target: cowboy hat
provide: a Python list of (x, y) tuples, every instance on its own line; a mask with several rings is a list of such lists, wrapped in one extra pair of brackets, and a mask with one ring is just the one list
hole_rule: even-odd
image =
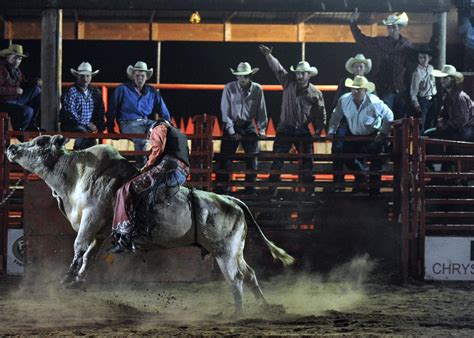
[(372, 60), (370, 59), (364, 58), (366, 57), (362, 54), (358, 54), (354, 57), (352, 57), (348, 59), (345, 65), (346, 70), (350, 73), (353, 74), (352, 66), (356, 63), (364, 63), (366, 66), (366, 74), (369, 73), (372, 67)]
[(403, 27), (407, 26), (409, 20), (407, 15), (406, 12), (398, 13), (400, 12), (396, 12), (394, 13), (389, 15), (386, 20), (382, 20), (383, 24), (386, 26), (397, 25)]
[(98, 70), (92, 71), (92, 67), (90, 63), (88, 62), (83, 62), (78, 66), (77, 70), (76, 70), (72, 68), (70, 70), (73, 75), (77, 77), (78, 77), (81, 75), (89, 75), (94, 76), (100, 71)]
[(456, 83), (460, 83), (463, 82), (464, 78), (463, 74), (457, 71), (455, 67), (451, 65), (444, 65), (441, 70), (434, 69), (431, 74), (436, 77), (442, 77), (451, 76), (455, 79)]
[(250, 64), (247, 62), (242, 62), (236, 67), (238, 68), (234, 71), (231, 67), (230, 69), (233, 75), (247, 75), (252, 74), (252, 75), (259, 71), (259, 68), (252, 68)]
[(133, 80), (133, 73), (136, 71), (141, 71), (146, 72), (146, 78), (148, 81), (151, 77), (153, 73), (153, 68), (148, 69), (147, 65), (146, 63), (142, 61), (138, 61), (134, 66), (130, 65), (127, 68), (127, 75), (129, 78), (129, 79)]
[(371, 82), (368, 81), (366, 77), (362, 76), (355, 76), (353, 81), (350, 77), (345, 80), (345, 86), (349, 88), (361, 88), (366, 89), (368, 93), (374, 92), (375, 88), (375, 84)]
[(0, 56), (5, 56), (9, 55), (14, 54), (18, 56), (24, 57), (28, 57), (29, 56), (28, 54), (23, 52), (23, 46), (21, 45), (15, 44), (11, 44), (9, 47), (0, 51)]
[(291, 66), (290, 69), (293, 72), (307, 72), (311, 75), (309, 76), (312, 77), (318, 74), (318, 70), (316, 67), (312, 66), (306, 61), (300, 61), (297, 65), (296, 67)]

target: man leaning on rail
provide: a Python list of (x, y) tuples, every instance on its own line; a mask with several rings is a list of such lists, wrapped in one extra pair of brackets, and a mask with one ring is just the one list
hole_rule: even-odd
[[(377, 154), (381, 153), (386, 142), (394, 116), (390, 108), (381, 100), (375, 95), (371, 94), (375, 89), (375, 84), (369, 81), (363, 76), (355, 76), (354, 79), (347, 78), (345, 82), (346, 87), (350, 88), (351, 92), (345, 94), (339, 99), (335, 110), (332, 115), (329, 124), (328, 137), (331, 141), (339, 128), (346, 128), (345, 136), (374, 136), (376, 140), (362, 141), (344, 141), (342, 148), (342, 153), (360, 153)], [(352, 170), (361, 170), (364, 168), (357, 168), (357, 161), (352, 161), (334, 160), (334, 171), (342, 171), (345, 162)], [(376, 175), (370, 175), (370, 194), (375, 195), (379, 194), (380, 174)], [(371, 159), (370, 171), (379, 171), (382, 165), (382, 161), (378, 159)], [(355, 190), (361, 190), (364, 183), (365, 175), (356, 175)], [(339, 176), (339, 181), (335, 184), (344, 185), (343, 176)], [(359, 164), (364, 162), (359, 160)]]
[[(255, 156), (246, 158), (246, 169), (256, 171), (257, 169), (257, 160), (256, 156), (259, 152), (257, 133), (254, 123), (254, 118), (258, 128), (258, 136), (264, 139), (268, 121), (265, 100), (263, 90), (260, 84), (252, 81), (252, 77), (260, 68), (252, 68), (248, 62), (241, 62), (235, 70), (231, 68), (231, 73), (236, 76), (236, 80), (226, 84), (223, 91), (221, 101), (221, 109), (224, 134), (221, 144), (221, 156), (223, 155), (218, 162), (219, 169), (224, 169), (229, 170), (231, 166), (231, 160), (228, 156), (234, 155), (240, 143), (246, 154)], [(255, 189), (254, 184), (256, 180), (256, 174), (246, 174), (245, 182), (253, 186), (245, 186), (245, 194), (255, 194)], [(217, 182), (229, 181), (229, 174), (217, 174)], [(217, 186), (215, 193), (227, 193), (229, 189), (219, 186)], [(242, 140), (242, 137), (251, 138), (253, 139)]]

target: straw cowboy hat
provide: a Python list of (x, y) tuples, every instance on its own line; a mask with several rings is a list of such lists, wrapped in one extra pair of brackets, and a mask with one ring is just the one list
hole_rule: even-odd
[(23, 57), (27, 57), (29, 56), (28, 54), (23, 52), (23, 45), (13, 44), (7, 48), (0, 51), (0, 56), (7, 56), (13, 54)]
[(316, 67), (312, 66), (306, 61), (300, 61), (297, 65), (296, 67), (291, 66), (290, 69), (293, 72), (307, 72), (311, 75), (309, 76), (312, 77), (318, 74), (318, 70)]
[(345, 86), (349, 88), (361, 88), (366, 89), (368, 93), (374, 92), (375, 88), (375, 84), (371, 82), (368, 81), (366, 77), (362, 76), (355, 76), (353, 81), (350, 77), (345, 80)]
[(462, 83), (464, 79), (464, 75), (462, 73), (458, 72), (454, 66), (450, 65), (444, 65), (441, 70), (436, 70), (436, 69), (432, 71), (432, 75), (436, 77), (444, 77), (451, 76), (455, 79), (456, 83)]
[(242, 62), (236, 67), (238, 68), (234, 71), (231, 67), (230, 69), (233, 75), (248, 75), (252, 74), (252, 75), (259, 71), (259, 68), (252, 68), (250, 64), (247, 62)]
[(386, 26), (397, 25), (403, 27), (407, 26), (409, 20), (407, 15), (406, 12), (398, 13), (400, 12), (396, 12), (394, 13), (389, 15), (386, 20), (382, 20), (383, 24)]
[(149, 80), (153, 74), (153, 68), (148, 69), (147, 65), (146, 63), (142, 61), (138, 61), (134, 66), (130, 65), (127, 68), (127, 75), (129, 78), (129, 79), (133, 80), (133, 75), (134, 71), (142, 71), (146, 72), (146, 79)]
[(364, 58), (366, 57), (362, 54), (358, 54), (354, 57), (352, 57), (348, 59), (345, 65), (346, 70), (350, 73), (353, 74), (352, 66), (356, 63), (364, 63), (366, 66), (366, 74), (369, 73), (372, 67), (372, 60), (370, 59)]
[(78, 77), (81, 75), (89, 75), (94, 76), (100, 71), (98, 70), (92, 71), (92, 67), (90, 63), (88, 62), (83, 62), (78, 66), (77, 70), (76, 70), (72, 68), (70, 70), (73, 75), (77, 77)]

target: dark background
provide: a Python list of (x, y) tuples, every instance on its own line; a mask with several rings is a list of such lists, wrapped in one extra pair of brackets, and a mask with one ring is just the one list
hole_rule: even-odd
[[(258, 50), (259, 43), (173, 42), (163, 42), (161, 48), (161, 83), (223, 84), (235, 80), (228, 67), (235, 69), (240, 62), (247, 61), (254, 67), (261, 68), (252, 80), (261, 84), (277, 84), (276, 78), (270, 70), (263, 55)], [(100, 72), (93, 80), (99, 82), (127, 82), (126, 67), (140, 60), (144, 61), (151, 67), (156, 68), (157, 56), (157, 42), (151, 41), (89, 41), (63, 40), (63, 82), (75, 81), (69, 68), (76, 68), (83, 61), (91, 62), (94, 70), (99, 68)], [(318, 68), (319, 74), (310, 81), (315, 84), (337, 84), (339, 80), (349, 75), (344, 68), (347, 59), (362, 51), (353, 43), (306, 43), (306, 60)], [(206, 113), (215, 115), (219, 115), (221, 91), (162, 90), (161, 93), (172, 115), (177, 118)], [(21, 68), (27, 77), (40, 76), (41, 40), (15, 40), (14, 43), (22, 44), (30, 57), (24, 59)], [(274, 47), (273, 53), (287, 70), (301, 60), (301, 43), (267, 43)], [(281, 92), (266, 91), (265, 96), (269, 115), (277, 122), (281, 103)], [(447, 45), (447, 63), (455, 65), (457, 69), (462, 70), (463, 45)], [(327, 110), (332, 109), (331, 105), (333, 98), (332, 92), (324, 92)], [(8, 47), (8, 41), (4, 40), (0, 42), (1, 49)], [(151, 82), (155, 82), (157, 77), (152, 77)]]

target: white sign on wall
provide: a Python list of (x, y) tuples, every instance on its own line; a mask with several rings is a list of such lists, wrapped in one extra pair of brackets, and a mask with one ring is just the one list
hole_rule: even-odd
[(8, 229), (8, 238), (7, 261), (7, 274), (24, 274), (24, 264), (25, 258), (24, 251), (24, 233), (23, 229)]
[(470, 281), (474, 280), (474, 237), (443, 237), (427, 236), (425, 239), (425, 280), (437, 280)]

